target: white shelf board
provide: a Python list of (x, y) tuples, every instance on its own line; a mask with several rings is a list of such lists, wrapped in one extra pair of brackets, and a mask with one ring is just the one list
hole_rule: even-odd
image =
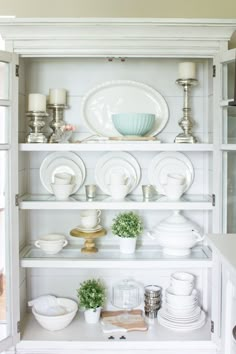
[(22, 151), (78, 151), (142, 151), (193, 151), (208, 152), (213, 151), (213, 144), (205, 144), (201, 143), (197, 144), (177, 144), (150, 142), (135, 142), (112, 142), (106, 143), (102, 142), (90, 143), (83, 143), (79, 144), (75, 143), (65, 144), (31, 144), (23, 143), (19, 144), (19, 150)]
[(236, 144), (222, 144), (221, 146), (221, 150), (224, 151), (236, 151)]
[[(180, 332), (169, 330), (158, 324), (157, 320), (152, 321), (149, 325), (148, 331), (144, 332), (135, 331), (124, 333), (114, 333), (115, 340), (109, 340), (108, 337), (112, 334), (104, 334), (100, 323), (92, 325), (86, 324), (82, 313), (78, 313), (75, 318), (69, 326), (61, 331), (51, 332), (44, 329), (37, 323), (32, 314), (27, 314), (23, 326), (20, 343), (17, 345), (17, 349), (24, 350), (29, 350), (27, 353), (35, 352), (35, 348), (40, 349), (54, 350), (58, 349), (60, 354), (64, 350), (74, 349), (81, 350), (100, 350), (98, 349), (114, 350), (118, 349), (123, 350), (131, 349), (135, 350), (176, 349), (210, 349), (216, 348), (211, 340), (210, 320), (200, 329), (188, 332)], [(124, 334), (127, 340), (120, 340), (119, 337)]]
[(235, 100), (232, 98), (233, 99), (229, 99), (223, 100), (221, 101), (220, 104), (221, 107), (230, 108), (235, 107), (233, 106), (228, 105)]
[(133, 210), (131, 209), (140, 210), (212, 210), (213, 208), (211, 195), (190, 195), (186, 194), (178, 201), (170, 201), (167, 197), (158, 195), (158, 196), (149, 201), (145, 201), (141, 195), (130, 195), (121, 201), (113, 200), (110, 196), (104, 195), (100, 195), (93, 201), (88, 201), (84, 195), (74, 195), (65, 201), (57, 201), (53, 195), (25, 195), (20, 198), (20, 209), (32, 209), (36, 210), (45, 209), (61, 210), (65, 209), (69, 210), (76, 209), (95, 209), (108, 210), (106, 209), (115, 210)]
[(9, 150), (10, 149), (10, 145), (8, 144), (2, 144), (1, 142), (0, 147), (0, 152), (1, 150), (4, 151)]
[(204, 246), (200, 247), (200, 246), (193, 248), (190, 255), (182, 257), (170, 256), (163, 254), (162, 249), (157, 246), (147, 246), (137, 247), (136, 252), (132, 255), (121, 254), (118, 247), (112, 246), (101, 247), (96, 254), (87, 254), (81, 253), (81, 245), (75, 245), (71, 246), (68, 246), (59, 253), (55, 255), (49, 256), (39, 249), (32, 246), (26, 246), (21, 253), (21, 266), (27, 268), (93, 268), (106, 269), (109, 267), (123, 269), (128, 269), (133, 268), (137, 269), (170, 268), (174, 268), (178, 267), (183, 268), (197, 267), (195, 268), (211, 267), (212, 265), (211, 253), (208, 247)]

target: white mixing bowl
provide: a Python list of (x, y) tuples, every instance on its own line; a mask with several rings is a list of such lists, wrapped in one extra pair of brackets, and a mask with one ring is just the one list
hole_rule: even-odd
[(78, 309), (78, 306), (76, 302), (70, 299), (64, 298), (58, 298), (58, 305), (64, 308), (66, 312), (65, 314), (61, 315), (52, 315), (54, 316), (39, 314), (41, 313), (37, 313), (34, 307), (32, 307), (32, 312), (35, 318), (40, 325), (44, 328), (50, 331), (55, 331), (63, 329), (67, 327), (71, 322), (75, 316)]

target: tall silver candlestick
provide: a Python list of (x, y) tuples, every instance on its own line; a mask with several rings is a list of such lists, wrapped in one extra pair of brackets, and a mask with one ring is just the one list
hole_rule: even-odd
[(25, 113), (27, 114), (25, 115), (29, 118), (29, 122), (28, 126), (31, 128), (32, 132), (29, 133), (26, 139), (27, 144), (28, 143), (47, 143), (47, 137), (41, 131), (41, 130), (45, 125), (45, 119), (48, 115), (48, 113), (41, 111), (29, 111)]
[(68, 106), (63, 104), (48, 104), (47, 107), (52, 110), (53, 118), (51, 122), (50, 123), (50, 127), (52, 128), (53, 132), (49, 138), (49, 143), (56, 143), (60, 142), (61, 131), (61, 127), (65, 125), (66, 123), (64, 120), (64, 110), (69, 107)]
[(176, 143), (195, 143), (197, 142), (197, 138), (192, 134), (192, 128), (194, 124), (194, 123), (191, 117), (191, 109), (189, 103), (189, 98), (190, 90), (192, 86), (196, 86), (198, 84), (198, 80), (196, 79), (179, 79), (175, 81), (177, 82), (176, 83), (184, 88), (184, 101), (183, 114), (184, 112), (183, 118), (179, 121), (179, 125), (182, 129), (183, 131), (184, 132), (177, 135), (174, 141)]

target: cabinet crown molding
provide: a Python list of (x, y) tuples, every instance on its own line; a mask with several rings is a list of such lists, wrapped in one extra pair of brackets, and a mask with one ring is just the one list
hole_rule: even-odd
[(222, 41), (226, 43), (231, 37), (236, 28), (236, 20), (200, 19), (130, 19), (126, 18), (82, 19), (52, 19), (0, 19), (0, 33), (2, 37), (8, 44), (6, 49), (15, 51), (15, 52), (26, 56), (43, 55), (48, 55), (113, 56), (160, 56), (173, 55), (191, 57), (192, 54), (197, 55), (201, 46), (201, 56), (212, 56), (218, 51)]

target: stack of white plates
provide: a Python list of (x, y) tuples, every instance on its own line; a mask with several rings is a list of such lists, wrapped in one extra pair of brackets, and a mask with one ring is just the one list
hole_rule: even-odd
[[(191, 289), (189, 294), (182, 294), (180, 293), (186, 291), (186, 280), (184, 286), (183, 284), (180, 292), (180, 287), (175, 288), (173, 280), (175, 275), (172, 275), (172, 279), (171, 285), (165, 292), (165, 296), (163, 300), (163, 305), (162, 309), (158, 312), (159, 323), (166, 328), (178, 331), (191, 331), (202, 327), (205, 323), (206, 319), (206, 315), (204, 311), (200, 308), (199, 304), (198, 293), (196, 289)], [(176, 274), (187, 277), (188, 273), (174, 273)]]
[(40, 178), (43, 185), (48, 192), (53, 194), (52, 185), (55, 181), (55, 175), (59, 173), (66, 173), (71, 175), (72, 179), (71, 183), (74, 184), (73, 191), (72, 189), (72, 194), (76, 193), (79, 188), (83, 185), (86, 175), (86, 171), (85, 166), (82, 160), (76, 153), (72, 152), (53, 152), (46, 156), (42, 163), (40, 167)]

